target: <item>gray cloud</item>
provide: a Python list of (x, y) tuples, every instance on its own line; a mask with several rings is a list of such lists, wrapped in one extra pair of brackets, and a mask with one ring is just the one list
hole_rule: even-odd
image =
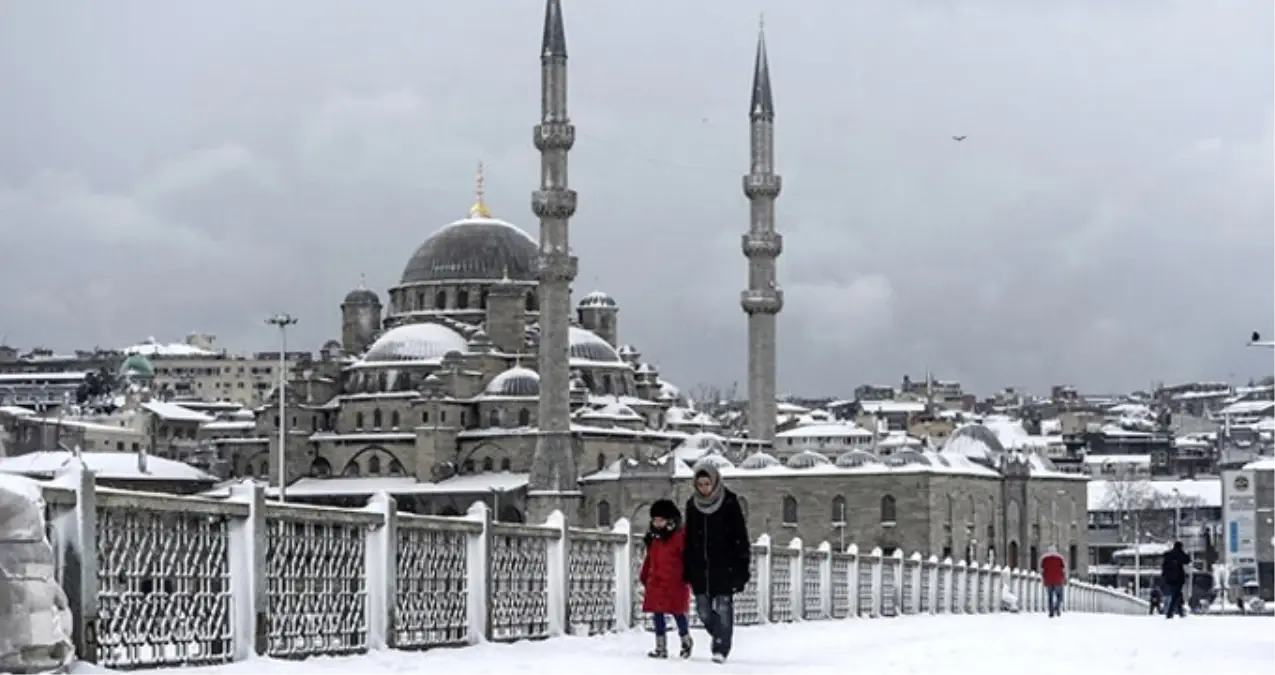
[[(572, 181), (582, 196), (572, 238), (583, 263), (577, 293), (602, 287), (622, 302), (621, 331), (677, 383), (737, 381), (744, 371), (744, 320), (737, 301), (746, 274), (738, 240), (748, 221), (739, 176), (747, 169), (746, 107), (756, 15), (765, 8), (777, 98), (779, 167), (786, 180), (778, 211), (787, 246), (779, 267), (789, 306), (781, 317), (781, 389), (806, 393), (845, 393), (862, 381), (886, 382), (928, 367), (980, 389), (1070, 382), (1089, 390), (1136, 388), (1156, 379), (1242, 378), (1270, 371), (1270, 358), (1238, 344), (1250, 330), (1275, 326), (1272, 143), (1272, 5), (1268, 2), (999, 2), (992, 0), (736, 2), (706, 0), (696, 3), (566, 3), (572, 64), (571, 105), (580, 136), (572, 158)], [(338, 332), (337, 303), (363, 272), (378, 290), (393, 284), (417, 243), (468, 208), (475, 161), (488, 164), (489, 201), (497, 214), (536, 232), (527, 199), (539, 168), (528, 131), (537, 119), (539, 1), (464, 2), (118, 2), (105, 6), (6, 2), (0, 13), (0, 331), (20, 344), (122, 346), (149, 335), (174, 339), (191, 330), (211, 331), (236, 349), (273, 346), (262, 317), (284, 308), (302, 317), (298, 337), (313, 346)]]

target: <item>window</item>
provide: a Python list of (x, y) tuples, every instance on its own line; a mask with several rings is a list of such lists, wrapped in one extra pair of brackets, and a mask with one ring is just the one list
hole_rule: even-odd
[(404, 467), (398, 460), (392, 459), (389, 466), (389, 475), (394, 476), (404, 476), (406, 473)]
[(439, 290), (435, 295), (435, 309), (446, 309), (446, 295), (445, 291)]
[(596, 526), (600, 528), (607, 528), (611, 527), (611, 508), (609, 502), (605, 500), (602, 500), (597, 503), (596, 512)]
[(426, 411), (422, 411), (421, 416), (421, 423), (424, 424), (429, 422), (429, 414), (427, 410)]
[(1037, 546), (1033, 545), (1029, 548), (1029, 569), (1032, 571), (1038, 571), (1039, 553)]
[(488, 290), (481, 290), (479, 298), (479, 309), (486, 309), (488, 301)]
[(494, 409), (489, 412), (488, 419), (488, 427), (499, 427), (501, 423), (500, 415), (499, 410)]
[(382, 426), (383, 420), (382, 411), (378, 408), (379, 409), (374, 409), (372, 417), (373, 419), (373, 427), (378, 429)]
[(485, 472), (492, 472), (494, 469), (494, 460), (490, 457), (485, 457), (482, 462), (482, 470)]
[(311, 477), (320, 478), (328, 478), (331, 474), (331, 466), (324, 458), (318, 458), (313, 461), (310, 468), (310, 473)]
[(391, 427), (396, 428), (400, 426), (401, 419), (399, 411), (391, 411)]
[(795, 525), (798, 521), (798, 504), (796, 499), (791, 496), (785, 496), (782, 503), (782, 522), (786, 525)]
[(598, 453), (596, 460), (596, 471), (602, 471), (606, 466), (606, 457), (604, 453)]
[(369, 458), (367, 464), (368, 470), (368, 474), (372, 476), (379, 476), (381, 469), (380, 457), (374, 455)]
[(463, 462), (462, 467), (463, 473), (470, 474), (474, 473), (475, 469), (475, 463), (473, 459), (468, 459)]
[(830, 518), (833, 523), (842, 524), (846, 523), (846, 502), (843, 496), (837, 495), (832, 501)]
[(360, 474), (360, 470), (358, 465), (356, 462), (350, 461), (344, 468), (342, 472), (342, 477), (358, 477)]
[(469, 301), (469, 296), (467, 290), (461, 290), (457, 292), (456, 301), (456, 305), (458, 309), (468, 309)]
[(537, 311), (537, 302), (535, 292), (531, 292), (527, 294), (525, 301), (525, 307), (526, 311), (531, 312)]
[(891, 495), (886, 495), (882, 497), (880, 504), (880, 519), (882, 524), (887, 525), (893, 525), (896, 521), (896, 511), (897, 507), (895, 498)]
[(527, 427), (531, 425), (531, 414), (529, 410), (524, 408), (519, 411), (518, 418), (518, 424), (522, 427)]
[(362, 412), (357, 412), (355, 416), (355, 425), (356, 429), (362, 429), (364, 426), (364, 416)]
[(510, 471), (512, 467), (512, 461), (508, 458), (503, 458), (500, 463), (500, 467), (501, 471)]
[(1069, 550), (1068, 571), (1072, 576), (1076, 576), (1076, 570), (1078, 563), (1078, 545), (1073, 543), (1069, 545)]

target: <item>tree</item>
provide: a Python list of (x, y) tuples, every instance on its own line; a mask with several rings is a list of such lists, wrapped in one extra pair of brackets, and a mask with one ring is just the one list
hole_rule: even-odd
[(1114, 512), (1123, 538), (1134, 539), (1133, 527), (1139, 531), (1138, 539), (1161, 541), (1170, 541), (1176, 536), (1175, 511), (1187, 510), (1204, 504), (1198, 496), (1181, 494), (1156, 488), (1153, 482), (1141, 477), (1127, 477), (1106, 481), (1106, 493), (1101, 503), (1103, 510)]

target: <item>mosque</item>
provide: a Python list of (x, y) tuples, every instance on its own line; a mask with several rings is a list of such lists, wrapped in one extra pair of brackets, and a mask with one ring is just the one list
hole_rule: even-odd
[[(775, 262), (783, 247), (775, 228), (774, 203), (782, 185), (773, 168), (774, 107), (764, 38), (759, 34), (749, 112), (752, 161), (742, 189), (755, 208), (742, 244), (749, 271), (749, 288), (740, 295), (749, 333), (749, 434), (741, 439), (710, 434), (717, 422), (698, 412), (639, 350), (622, 341), (617, 300), (597, 290), (570, 302), (577, 265), (567, 238), (578, 195), (567, 186), (567, 160), (576, 134), (567, 112), (565, 28), (559, 0), (547, 0), (541, 55), (542, 115), (532, 137), (543, 159), (541, 185), (532, 195), (532, 211), (540, 220), (539, 238), (492, 214), (484, 199), (480, 167), (476, 200), (466, 218), (445, 225), (417, 247), (385, 299), (361, 285), (341, 302), (341, 340), (326, 344), (318, 369), (288, 388), (285, 417), (287, 500), (354, 505), (383, 490), (393, 495), (404, 511), (457, 515), (475, 500), (486, 500), (500, 520), (538, 522), (556, 508), (577, 525), (607, 527), (623, 516), (644, 523), (646, 507), (659, 497), (687, 498), (691, 464), (714, 461), (744, 502), (753, 536), (766, 532), (781, 546), (798, 537), (809, 545), (824, 541), (1029, 565), (1049, 543), (1070, 554), (1077, 572), (1085, 567), (1085, 484), (1036, 456), (1007, 451), (986, 428), (975, 425), (956, 430), (941, 450), (912, 445), (887, 452), (856, 449), (836, 454), (805, 450), (780, 460), (775, 457), (775, 328), (784, 297), (775, 280)], [(281, 418), (273, 404), (257, 413), (255, 434), (270, 440), (236, 463), (239, 474), (278, 476), (275, 459)]]

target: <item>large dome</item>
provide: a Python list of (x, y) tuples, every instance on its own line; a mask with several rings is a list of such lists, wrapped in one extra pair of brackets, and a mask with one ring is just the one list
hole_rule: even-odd
[(569, 328), (569, 353), (571, 358), (594, 362), (609, 363), (622, 363), (620, 356), (614, 348), (602, 338), (596, 334), (588, 330), (574, 326)]
[(467, 349), (467, 341), (461, 334), (445, 326), (435, 323), (417, 323), (398, 326), (386, 332), (378, 338), (368, 350), (362, 361), (368, 363), (388, 363), (406, 361), (422, 361), (440, 359), (449, 352), (454, 351), (465, 353)]
[(442, 228), (424, 241), (407, 262), (401, 280), (401, 284), (458, 280), (499, 280), (507, 276), (510, 280), (525, 281), (536, 281), (538, 253), (538, 243), (528, 234), (512, 224), (499, 219), (477, 217), (457, 221)]

